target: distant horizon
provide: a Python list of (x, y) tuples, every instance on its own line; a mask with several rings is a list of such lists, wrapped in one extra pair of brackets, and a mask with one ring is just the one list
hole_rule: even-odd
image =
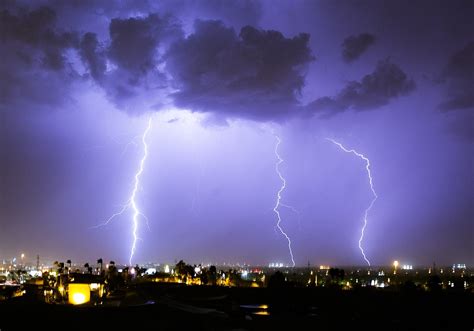
[[(466, 270), (471, 268), (474, 266), (462, 261), (457, 261), (450, 264), (440, 264), (435, 261), (430, 264), (414, 264), (401, 260), (393, 260), (387, 264), (374, 265), (368, 266), (363, 264), (343, 265), (345, 264), (312, 263), (310, 260), (310, 268), (330, 267), (343, 268), (359, 268), (364, 270), (368, 270), (378, 268), (394, 268), (393, 263), (395, 261), (399, 262), (398, 270), (403, 270), (402, 265), (408, 265), (413, 267), (413, 269), (424, 268), (431, 268), (435, 264), (436, 268), (451, 268), (456, 265), (461, 264), (465, 264)], [(109, 264), (110, 261), (114, 261), (116, 265), (123, 266), (128, 266), (132, 267), (138, 264), (140, 266), (149, 264), (166, 265), (172, 266), (181, 260), (188, 264), (195, 265), (202, 265), (204, 266), (213, 265), (217, 267), (230, 266), (240, 266), (266, 268), (282, 269), (295, 268), (307, 268), (307, 265), (296, 265), (293, 267), (289, 265), (277, 266), (270, 266), (270, 264), (276, 262), (270, 262), (266, 264), (253, 264), (225, 262), (219, 263), (189, 261), (185, 259), (178, 259), (172, 262), (162, 262), (156, 261), (138, 262), (131, 265), (112, 259), (103, 259), (103, 265)], [(93, 260), (85, 260), (78, 262), (70, 258), (46, 260), (41, 258), (40, 255), (40, 265), (45, 265), (46, 263), (41, 261), (46, 261), (51, 265), (56, 261), (66, 263), (67, 259), (71, 260), (73, 266), (82, 267), (86, 262), (95, 266), (97, 260), (101, 258), (101, 256)], [(25, 259), (23, 263), (25, 265), (36, 266), (36, 257), (35, 260), (31, 260)], [(11, 261), (11, 259), (0, 258), (0, 261)], [(18, 258), (16, 262), (17, 265), (22, 264)]]

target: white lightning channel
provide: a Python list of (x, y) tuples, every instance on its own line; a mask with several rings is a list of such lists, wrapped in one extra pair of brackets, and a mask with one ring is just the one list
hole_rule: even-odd
[(136, 247), (136, 243), (138, 239), (137, 231), (138, 229), (139, 216), (143, 215), (140, 211), (135, 199), (139, 188), (140, 178), (144, 170), (144, 165), (146, 160), (148, 156), (148, 145), (146, 141), (146, 138), (152, 126), (152, 119), (150, 116), (148, 123), (148, 125), (142, 137), (142, 141), (144, 152), (143, 156), (140, 162), (140, 166), (138, 171), (135, 175), (135, 182), (134, 186), (130, 200), (131, 207), (133, 210), (133, 219), (132, 217), (133, 225), (133, 241), (130, 254), (129, 263), (131, 266), (133, 257), (135, 253)]
[(290, 205), (280, 202), (280, 206), (284, 207), (290, 210), (297, 216), (299, 228), (301, 231), (301, 215), (300, 211), (299, 211), (294, 207)]
[(364, 250), (362, 246), (362, 242), (364, 238), (364, 233), (367, 226), (367, 220), (368, 214), (378, 197), (378, 196), (374, 188), (373, 181), (370, 168), (370, 160), (362, 154), (353, 149), (349, 149), (345, 148), (342, 144), (330, 138), (326, 138), (326, 140), (330, 141), (342, 149), (345, 153), (352, 153), (360, 158), (365, 161), (366, 165), (366, 169), (368, 176), (370, 188), (373, 194), (373, 198), (368, 206), (365, 211), (364, 216), (364, 223), (362, 228), (360, 237), (358, 243), (359, 248), (362, 254), (364, 259), (367, 263), (370, 268), (371, 264), (366, 256)]
[(91, 228), (96, 228), (108, 225), (114, 218), (122, 214), (129, 209), (132, 209), (133, 213), (132, 218), (132, 245), (130, 251), (129, 264), (132, 265), (132, 260), (134, 256), (136, 249), (136, 245), (139, 238), (137, 233), (138, 231), (139, 217), (143, 217), (147, 224), (149, 229), (148, 218), (141, 212), (138, 205), (136, 201), (137, 194), (140, 186), (140, 179), (142, 174), (144, 170), (145, 163), (148, 156), (148, 145), (146, 140), (149, 133), (152, 127), (152, 117), (149, 117), (148, 124), (145, 130), (141, 136), (141, 140), (143, 147), (143, 155), (140, 161), (139, 168), (134, 177), (134, 184), (132, 192), (130, 197), (127, 201), (122, 207), (119, 211), (113, 214), (104, 222)]
[(276, 203), (273, 209), (276, 215), (278, 220), (276, 225), (281, 233), (286, 239), (288, 243), (288, 248), (292, 263), (292, 267), (294, 267), (295, 263), (292, 249), (291, 244), (291, 240), (290, 238), (280, 225), (281, 221), (281, 216), (279, 211), (279, 207), (282, 206), (281, 202), (281, 193), (285, 190), (286, 186), (286, 180), (282, 175), (280, 171), (279, 166), (285, 161), (281, 157), (278, 152), (278, 148), (281, 143), (281, 140), (278, 135), (274, 134), (276, 139), (276, 143), (274, 151), (276, 156), (278, 160), (275, 166), (275, 170), (279, 177), (282, 183), (281, 187), (277, 193)]

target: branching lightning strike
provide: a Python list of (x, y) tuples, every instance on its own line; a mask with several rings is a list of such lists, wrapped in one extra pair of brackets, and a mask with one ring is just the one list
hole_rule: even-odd
[(127, 201), (122, 207), (119, 211), (113, 214), (104, 222), (94, 227), (95, 228), (107, 225), (116, 217), (122, 214), (129, 209), (133, 209), (132, 224), (132, 245), (130, 251), (129, 264), (132, 265), (132, 260), (134, 256), (136, 249), (136, 245), (139, 238), (138, 234), (139, 216), (145, 219), (148, 227), (148, 220), (145, 215), (141, 212), (137, 203), (136, 199), (140, 184), (140, 179), (142, 174), (144, 170), (145, 163), (148, 156), (148, 145), (146, 139), (151, 129), (152, 125), (152, 119), (150, 116), (147, 127), (141, 136), (141, 140), (143, 147), (143, 156), (140, 161), (139, 168), (136, 173), (134, 177), (134, 184), (132, 192), (130, 197)]
[(370, 160), (362, 154), (357, 152), (353, 149), (349, 149), (345, 148), (342, 144), (330, 138), (326, 138), (326, 139), (341, 148), (344, 152), (348, 153), (352, 153), (360, 158), (366, 162), (366, 169), (368, 176), (370, 188), (374, 197), (371, 201), (369, 205), (366, 209), (364, 215), (364, 223), (361, 229), (361, 233), (358, 244), (360, 250), (362, 254), (364, 259), (369, 267), (372, 265), (366, 256), (364, 250), (362, 246), (362, 242), (364, 238), (364, 233), (367, 226), (367, 220), (368, 214), (378, 197), (378, 196), (374, 188), (373, 181), (370, 168)]
[(281, 206), (290, 210), (297, 216), (298, 221), (299, 229), (301, 229), (301, 215), (300, 211), (299, 211), (294, 207), (290, 205), (280, 202), (280, 206)]
[[(279, 166), (285, 161), (281, 157), (278, 152), (278, 148), (281, 143), (281, 140), (278, 135), (274, 134), (276, 139), (276, 143), (274, 151), (276, 156), (278, 160), (275, 166), (275, 170), (279, 177), (282, 183), (281, 187), (277, 193), (276, 203), (273, 209), (276, 215), (278, 220), (276, 225), (280, 232), (286, 239), (288, 243), (288, 248), (292, 263), (292, 267), (294, 267), (295, 263), (292, 249), (291, 244), (291, 240), (290, 238), (280, 225), (281, 221), (281, 216), (279, 211), (279, 207), (284, 205), (281, 202), (281, 193), (285, 190), (286, 186), (286, 179), (282, 175), (280, 171)], [(288, 207), (288, 204), (283, 206)]]

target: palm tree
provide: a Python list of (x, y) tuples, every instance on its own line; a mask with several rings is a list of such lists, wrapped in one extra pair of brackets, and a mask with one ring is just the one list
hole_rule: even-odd
[(103, 260), (104, 259), (100, 258), (97, 260), (97, 264), (101, 265), (100, 266), (100, 275), (102, 272), (103, 264)]
[(65, 262), (69, 265), (66, 269), (68, 274), (72, 272), (72, 268), (71, 267), (72, 263), (70, 259), (69, 259)]

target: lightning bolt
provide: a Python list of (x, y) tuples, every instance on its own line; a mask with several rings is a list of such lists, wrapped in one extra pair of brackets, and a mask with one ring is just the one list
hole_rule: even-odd
[(286, 204), (280, 202), (280, 206), (284, 207), (290, 210), (296, 215), (298, 220), (299, 228), (301, 231), (301, 215), (300, 211), (299, 211), (294, 207), (290, 205)]
[[(275, 170), (278, 175), (280, 179), (282, 184), (280, 188), (277, 193), (276, 203), (273, 209), (277, 217), (277, 227), (281, 233), (286, 239), (288, 243), (288, 248), (292, 263), (292, 267), (294, 267), (295, 263), (292, 249), (291, 244), (291, 240), (290, 238), (280, 225), (281, 221), (281, 216), (279, 211), (279, 207), (283, 205), (281, 202), (282, 197), (281, 196), (282, 192), (286, 189), (286, 179), (282, 175), (279, 168), (284, 161), (281, 157), (278, 152), (278, 148), (281, 143), (281, 140), (278, 135), (274, 134), (276, 141), (274, 152), (278, 160), (275, 166)], [(286, 207), (289, 205), (284, 205)]]
[(134, 177), (134, 184), (132, 192), (130, 197), (122, 207), (119, 211), (113, 214), (104, 222), (92, 228), (96, 228), (108, 225), (111, 222), (117, 217), (121, 215), (125, 212), (130, 209), (133, 211), (132, 220), (132, 243), (130, 251), (129, 264), (132, 265), (132, 260), (134, 256), (136, 249), (136, 245), (139, 238), (138, 233), (139, 218), (141, 217), (145, 219), (148, 227), (148, 220), (146, 216), (141, 212), (139, 207), (136, 201), (137, 194), (140, 186), (140, 179), (144, 170), (145, 163), (148, 156), (148, 150), (147, 137), (152, 127), (152, 117), (149, 117), (148, 124), (145, 130), (141, 136), (141, 140), (143, 148), (143, 155), (140, 161), (139, 167)]
[(139, 216), (144, 216), (140, 211), (135, 200), (139, 186), (141, 176), (144, 170), (144, 165), (146, 160), (148, 156), (148, 146), (146, 140), (146, 138), (152, 126), (152, 119), (150, 116), (148, 123), (148, 125), (142, 137), (142, 141), (144, 152), (143, 156), (140, 162), (139, 170), (135, 175), (135, 182), (134, 186), (130, 200), (131, 207), (133, 210), (133, 241), (130, 254), (129, 263), (131, 266), (133, 257), (135, 253), (136, 247), (136, 243), (138, 239), (137, 233), (138, 227)]
[(365, 211), (364, 216), (364, 223), (361, 229), (361, 234), (358, 243), (359, 248), (362, 254), (364, 259), (367, 263), (370, 268), (371, 264), (366, 256), (364, 250), (362, 246), (362, 242), (364, 238), (364, 233), (367, 226), (367, 220), (368, 214), (378, 197), (378, 196), (374, 188), (373, 181), (370, 168), (370, 160), (362, 154), (353, 149), (349, 149), (345, 148), (342, 144), (330, 138), (325, 139), (329, 141), (341, 148), (344, 152), (348, 153), (352, 153), (366, 162), (366, 169), (368, 176), (370, 188), (373, 194), (373, 198), (368, 206)]

